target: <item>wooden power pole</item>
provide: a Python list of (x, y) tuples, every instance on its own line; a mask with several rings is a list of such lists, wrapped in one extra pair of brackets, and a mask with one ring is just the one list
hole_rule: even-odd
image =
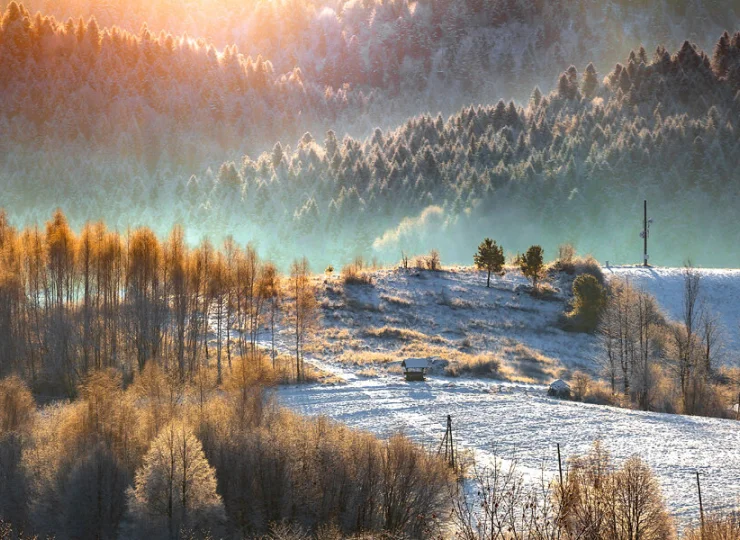
[(700, 514), (701, 526), (701, 538), (704, 539), (704, 530), (705, 526), (704, 521), (704, 514), (702, 498), (701, 491), (699, 473), (697, 469), (696, 474), (696, 478), (698, 494)]
[(446, 431), (438, 452), (440, 455), (444, 448), (444, 458), (453, 470), (455, 469), (455, 456), (453, 440), (451, 415), (447, 415), (447, 422)]

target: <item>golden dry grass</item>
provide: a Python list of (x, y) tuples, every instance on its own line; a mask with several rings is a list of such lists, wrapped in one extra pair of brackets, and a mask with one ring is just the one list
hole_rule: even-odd
[(394, 305), (402, 307), (408, 307), (412, 305), (412, 301), (410, 299), (395, 295), (381, 294), (380, 296), (381, 300)]
[(445, 370), (445, 374), (449, 376), (459, 376), (464, 374), (468, 374), (480, 377), (487, 377), (501, 379), (508, 379), (513, 375), (508, 368), (508, 366), (504, 366), (499, 357), (491, 353), (483, 353), (474, 355), (466, 354), (459, 354), (456, 359), (450, 362)]
[(399, 361), (403, 358), (394, 351), (383, 352), (371, 351), (353, 351), (346, 351), (338, 357), (338, 361), (349, 365), (360, 366), (375, 364), (386, 364), (390, 362)]
[(384, 326), (379, 328), (371, 327), (363, 330), (362, 332), (365, 337), (371, 337), (385, 339), (391, 339), (407, 341), (429, 339), (427, 335), (415, 330), (404, 328), (388, 326)]
[(536, 350), (519, 343), (512, 345), (507, 345), (502, 348), (499, 353), (502, 359), (511, 369), (515, 374), (516, 380), (520, 382), (548, 382), (561, 376), (563, 369), (556, 360), (546, 356), (540, 352)]
[(363, 377), (370, 378), (374, 378), (379, 376), (379, 373), (377, 369), (373, 367), (367, 367), (357, 372), (357, 375)]

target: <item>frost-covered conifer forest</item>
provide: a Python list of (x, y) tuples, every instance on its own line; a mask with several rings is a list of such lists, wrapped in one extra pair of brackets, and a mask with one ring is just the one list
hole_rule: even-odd
[(740, 100), (740, 6), (733, 0), (17, 0), (0, 2), (0, 539), (243, 539), (738, 540), (740, 536), (740, 279)]

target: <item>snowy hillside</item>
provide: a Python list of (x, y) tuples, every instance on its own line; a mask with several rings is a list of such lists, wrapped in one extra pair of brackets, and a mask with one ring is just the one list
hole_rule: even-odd
[[(703, 309), (718, 316), (723, 327), (724, 359), (725, 363), (736, 361), (740, 350), (740, 269), (698, 269), (701, 275), (700, 286), (700, 301), (703, 305)], [(679, 320), (682, 314), (683, 284), (683, 268), (671, 268), (631, 266), (615, 266), (602, 269), (608, 279), (616, 277), (627, 280), (638, 288), (642, 288), (653, 295), (669, 317)]]
[(566, 332), (559, 328), (558, 320), (570, 299), (572, 277), (565, 274), (552, 280), (553, 293), (536, 298), (530, 295), (528, 282), (518, 270), (509, 269), (504, 276), (492, 278), (491, 287), (487, 289), (485, 274), (469, 268), (458, 267), (439, 272), (397, 269), (371, 271), (366, 276), (372, 284), (343, 285), (340, 277), (328, 278), (321, 287), (326, 339), (317, 352), (323, 357), (335, 357), (352, 364), (397, 365), (404, 357), (423, 357), (436, 361), (439, 366), (468, 362), (479, 354), (494, 356), (511, 378), (528, 382), (546, 382), (570, 369), (592, 370), (597, 343), (593, 336)]
[[(567, 372), (577, 367), (595, 372), (599, 347), (595, 336), (563, 332), (556, 324), (569, 299), (569, 278), (564, 275), (551, 282), (556, 292), (548, 299), (534, 298), (525, 292), (526, 282), (516, 270), (494, 280), (491, 289), (486, 289), (484, 275), (465, 267), (443, 272), (388, 270), (371, 272), (372, 284), (343, 287), (337, 278), (324, 279), (322, 294), (326, 340), (310, 354), (307, 361), (347, 382), (336, 386), (282, 387), (277, 394), (283, 404), (308, 415), (325, 415), (351, 426), (385, 436), (398, 430), (435, 449), (444, 434), (445, 415), (452, 414), (458, 450), (472, 450), (483, 463), (494, 455), (516, 462), (529, 479), (538, 481), (541, 469), (553, 476), (557, 470), (555, 444), (560, 443), (566, 456), (586, 452), (594, 441), (601, 439), (618, 462), (639, 453), (657, 474), (670, 508), (682, 526), (698, 518), (694, 473), (700, 471), (706, 508), (727, 508), (737, 504), (740, 467), (735, 455), (740, 444), (740, 431), (735, 421), (645, 412), (547, 398), (545, 385), (498, 381), (473, 375), (449, 377), (444, 369), (435, 369), (425, 383), (406, 383), (397, 366), (405, 356), (427, 356), (435, 365), (452, 363), (456, 357), (494, 351), (521, 381), (528, 375), (545, 383), (553, 371)], [(731, 330), (737, 328), (740, 271), (702, 270), (703, 297), (707, 308), (718, 312), (727, 330), (727, 357), (736, 352), (738, 340)], [(653, 293), (670, 317), (681, 316), (682, 269), (622, 267), (603, 269), (609, 280), (619, 276)], [(550, 359), (550, 371), (537, 372), (536, 366), (516, 363), (516, 347), (533, 357)]]

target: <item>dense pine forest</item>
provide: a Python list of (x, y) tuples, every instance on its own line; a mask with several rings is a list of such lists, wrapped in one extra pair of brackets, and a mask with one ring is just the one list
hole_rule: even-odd
[[(60, 204), (74, 226), (100, 218), (120, 228), (147, 224), (163, 235), (176, 223), (183, 224), (187, 241), (198, 242), (204, 234), (254, 242), (260, 252), (286, 267), (297, 249), (321, 266), (372, 252), (383, 261), (396, 261), (402, 252), (441, 247), (451, 261), (462, 261), (475, 243), (467, 231), (489, 229), (516, 251), (537, 240), (547, 249), (566, 239), (606, 260), (633, 260), (639, 257), (639, 205), (647, 197), (657, 222), (654, 260), (674, 264), (690, 255), (703, 265), (730, 264), (738, 231), (730, 217), (736, 205), (736, 152), (738, 35), (720, 33), (730, 6), (704, 2), (613, 3), (601, 8), (570, 0), (559, 4), (541, 3), (350, 2), (333, 7), (303, 2), (228, 4), (193, 10), (182, 17), (159, 2), (139, 12), (113, 3), (10, 3), (2, 16), (0, 47), (3, 57), (0, 171), (4, 184), (3, 204), (18, 224), (40, 223)], [(631, 40), (635, 50), (614, 66), (615, 43)], [(521, 58), (497, 52), (515, 36), (523, 43)], [(455, 113), (417, 115), (420, 106)], [(67, 18), (80, 10), (98, 18)], [(443, 96), (446, 102), (424, 102), (430, 96)]]

